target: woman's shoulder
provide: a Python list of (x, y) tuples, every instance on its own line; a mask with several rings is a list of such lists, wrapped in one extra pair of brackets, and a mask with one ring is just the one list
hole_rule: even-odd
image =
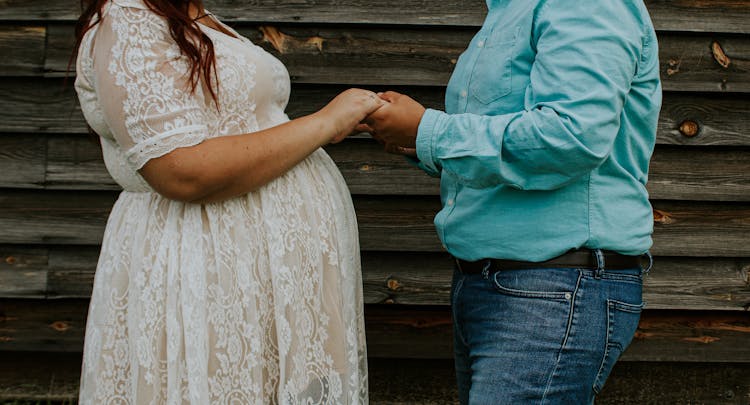
[(147, 6), (143, 0), (110, 0), (113, 6), (124, 8), (132, 8), (145, 10), (149, 10), (148, 6)]
[(146, 47), (155, 43), (170, 42), (169, 28), (167, 21), (164, 17), (159, 15), (148, 7), (143, 0), (110, 0), (105, 9), (102, 25), (115, 33), (115, 38), (120, 41), (124, 40), (130, 43), (142, 41), (141, 46)]
[(166, 28), (167, 26), (166, 19), (149, 8), (143, 0), (110, 0), (104, 9), (104, 14), (112, 20), (124, 20), (128, 23), (133, 24), (148, 22), (150, 24), (154, 24), (162, 25)]

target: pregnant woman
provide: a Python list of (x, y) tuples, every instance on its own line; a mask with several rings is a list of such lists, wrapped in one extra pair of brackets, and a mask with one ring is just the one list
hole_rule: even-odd
[(384, 102), (368, 90), (352, 89), (345, 91), (316, 113), (290, 121), (284, 112), (290, 92), (290, 77), (281, 62), (209, 14), (197, 0), (94, 0), (79, 19), (76, 88), (87, 124), (100, 136), (106, 168), (123, 190), (109, 216), (96, 274), (87, 324), (80, 398), (80, 404), (298, 404), (358, 404), (367, 403), (367, 379), (360, 265), (356, 221), (349, 192), (337, 168), (320, 146), (343, 139)]

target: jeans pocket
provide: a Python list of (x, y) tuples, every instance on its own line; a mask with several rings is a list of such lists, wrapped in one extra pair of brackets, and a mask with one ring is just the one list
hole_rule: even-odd
[(637, 329), (643, 304), (636, 305), (613, 300), (607, 300), (607, 334), (605, 351), (593, 386), (594, 392), (598, 394), (602, 389), (616, 362), (631, 342)]
[(550, 274), (546, 274), (542, 271), (530, 270), (512, 270), (508, 271), (497, 271), (491, 278), (492, 283), (496, 291), (504, 295), (517, 297), (567, 301), (572, 300), (573, 292), (577, 283), (577, 273), (570, 273), (562, 277), (555, 277)]

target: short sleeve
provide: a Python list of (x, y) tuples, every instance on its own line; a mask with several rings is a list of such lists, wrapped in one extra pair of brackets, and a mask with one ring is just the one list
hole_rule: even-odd
[(101, 21), (93, 49), (93, 67), (94, 85), (104, 118), (118, 144), (135, 170), (142, 168), (149, 160), (165, 155), (178, 148), (192, 146), (200, 143), (208, 137), (206, 111), (209, 107), (200, 85), (192, 92), (189, 77), (189, 64), (170, 35), (165, 20), (149, 10), (113, 6)]

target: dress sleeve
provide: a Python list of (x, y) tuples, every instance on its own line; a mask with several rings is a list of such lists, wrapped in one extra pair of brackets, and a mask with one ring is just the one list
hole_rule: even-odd
[(149, 160), (165, 155), (178, 148), (192, 146), (200, 143), (207, 138), (208, 133), (206, 111), (214, 105), (208, 102), (200, 85), (192, 92), (189, 77), (189, 64), (170, 35), (165, 20), (149, 10), (113, 7), (101, 22), (93, 50), (95, 87), (105, 120), (120, 147), (135, 170), (142, 168)]

